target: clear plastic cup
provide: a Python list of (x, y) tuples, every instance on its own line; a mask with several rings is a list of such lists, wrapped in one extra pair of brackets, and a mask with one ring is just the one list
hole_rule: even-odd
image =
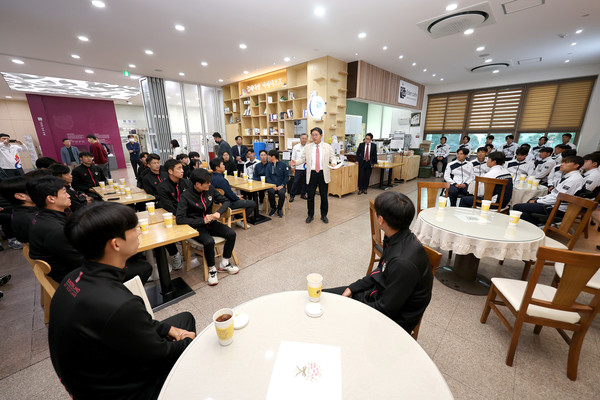
[(312, 273), (307, 276), (307, 282), (308, 292), (309, 298), (311, 302), (319, 302), (321, 294), (323, 278), (320, 274), (316, 273)]
[(125, 193), (127, 198), (131, 198), (132, 197), (131, 194), (131, 188), (129, 187), (125, 187)]
[(233, 174), (233, 176), (237, 178), (238, 175), (238, 171), (234, 171)]
[(119, 181), (120, 185), (125, 185), (125, 180), (124, 178), (120, 178)]
[(107, 180), (109, 186), (112, 186), (114, 181), (112, 180), (114, 179), (110, 178)]
[(540, 180), (538, 179), (534, 179), (532, 184), (532, 188), (533, 190), (537, 190), (539, 186)]
[(482, 204), (481, 211), (484, 212), (489, 212), (491, 205), (491, 200), (482, 200)]
[(444, 196), (440, 196), (438, 199), (438, 208), (440, 208), (441, 209), (446, 207), (448, 198)]
[(229, 308), (224, 308), (217, 311), (213, 314), (213, 322), (214, 322), (218, 339), (220, 345), (225, 346), (231, 344), (233, 340), (234, 328), (234, 311)]
[(223, 174), (225, 178), (227, 175), (227, 171), (224, 171)]

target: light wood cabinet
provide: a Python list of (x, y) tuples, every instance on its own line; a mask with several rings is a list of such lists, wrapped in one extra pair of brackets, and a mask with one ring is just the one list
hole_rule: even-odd
[(407, 181), (415, 178), (418, 176), (421, 157), (417, 155), (412, 156), (404, 156), (404, 165), (402, 166), (400, 178), (406, 182)]
[(331, 170), (331, 180), (329, 184), (329, 194), (336, 195), (341, 198), (343, 195), (358, 191), (358, 163), (349, 163), (348, 165), (340, 167), (341, 168)]

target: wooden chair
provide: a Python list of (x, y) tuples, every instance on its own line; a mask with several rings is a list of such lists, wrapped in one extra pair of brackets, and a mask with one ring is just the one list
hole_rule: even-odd
[[(433, 277), (435, 278), (436, 271), (440, 264), (442, 258), (442, 254), (423, 244), (423, 246), (429, 258), (430, 263), (432, 268)], [(417, 341), (421, 322), (422, 320), (422, 316), (419, 322), (410, 335)]]
[(439, 195), (438, 193), (440, 189), (444, 190), (444, 194), (447, 199), (448, 195), (450, 184), (446, 182), (423, 182), (419, 181), (418, 184), (417, 207), (417, 216), (421, 211), (421, 203), (422, 189), (426, 188), (427, 194), (427, 208), (435, 207), (438, 199)]
[(51, 272), (51, 268), (48, 263), (42, 260), (35, 260), (30, 258), (29, 253), (29, 245), (26, 243), (23, 244), (23, 254), (32, 267), (35, 276), (41, 286), (41, 291), (40, 302), (44, 312), (44, 322), (48, 324), (49, 318), (50, 306), (51, 300), (59, 284), (47, 275), (47, 274)]
[[(598, 202), (564, 193), (559, 193), (555, 204), (547, 220), (543, 230), (546, 235), (550, 232), (568, 240), (566, 245), (547, 236), (545, 240), (545, 246), (555, 248), (566, 248), (571, 251), (575, 246), (584, 229), (588, 224), (592, 214), (598, 205)], [(564, 202), (568, 203), (567, 209), (558, 228), (552, 226), (560, 205)], [(525, 264), (521, 280), (526, 280), (532, 262), (528, 260)], [(581, 215), (581, 220), (576, 229), (572, 229), (577, 220)], [(555, 280), (560, 278), (555, 274)]]
[(128, 289), (135, 295), (139, 296), (143, 300), (146, 310), (154, 320), (154, 315), (149, 301), (143, 285), (139, 276), (136, 275), (131, 279), (125, 282), (124, 281), (124, 286)]
[[(569, 251), (542, 246), (538, 249), (536, 265), (528, 282), (503, 278), (492, 278), (492, 284), (479, 322), (485, 323), (492, 309), (512, 334), (505, 364), (512, 366), (518, 342), (524, 322), (535, 324), (534, 333), (539, 334), (543, 326), (554, 327), (569, 345), (567, 375), (569, 379), (576, 380), (579, 356), (585, 335), (595, 315), (600, 309), (600, 295), (596, 293), (589, 305), (580, 304), (576, 300), (590, 279), (600, 268), (600, 255)], [(565, 263), (563, 278), (557, 288), (537, 283), (546, 261)], [(516, 319), (513, 327), (500, 311), (497, 306), (506, 306)], [(570, 338), (564, 330), (574, 331)]]
[[(507, 211), (509, 207), (507, 206), (503, 208), (502, 206), (508, 182), (510, 182), (506, 179), (498, 179), (481, 177), (477, 176), (475, 179), (474, 194), (474, 198), (472, 207), (476, 208), (481, 206), (483, 200), (491, 200), (494, 194), (497, 185), (501, 185), (501, 192), (498, 196), (495, 202), (491, 203), (491, 208), (495, 207), (501, 212)], [(483, 199), (478, 199), (478, 193), (479, 183), (483, 183), (484, 189)]]
[[(282, 209), (284, 216), (286, 215), (286, 208), (291, 210), (291, 206), (289, 202), (289, 194), (287, 191), (285, 194), (285, 203)], [(270, 203), (269, 203), (267, 195), (265, 194), (266, 197), (264, 203), (263, 202), (265, 209), (264, 207), (265, 213), (269, 214), (268, 213), (270, 209)]]
[[(232, 209), (231, 212), (232, 222), (234, 222), (243, 221), (244, 227), (245, 230), (249, 229), (248, 228), (245, 208), (240, 208), (238, 209)], [(217, 189), (218, 192), (222, 195), (224, 195), (224, 191), (221, 189)], [(238, 215), (241, 217), (237, 218), (233, 218), (234, 215)]]
[[(590, 225), (593, 218), (591, 218), (589, 223), (585, 225), (583, 232), (585, 239), (588, 239), (589, 237), (589, 225)], [(598, 193), (598, 194), (594, 199), (595, 202), (600, 202), (600, 193)], [(583, 217), (581, 214), (580, 217)]]
[(381, 230), (378, 225), (376, 221), (377, 217), (374, 206), (374, 202), (370, 198), (369, 203), (370, 222), (372, 251), (366, 275), (369, 275), (373, 269), (374, 264), (380, 261), (382, 255), (383, 249), (383, 240)]

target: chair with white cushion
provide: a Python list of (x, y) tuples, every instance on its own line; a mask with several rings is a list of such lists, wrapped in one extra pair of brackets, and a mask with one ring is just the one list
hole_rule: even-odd
[[(554, 327), (569, 345), (567, 375), (569, 379), (576, 380), (579, 356), (585, 335), (596, 314), (600, 309), (600, 292), (596, 293), (590, 303), (586, 305), (577, 302), (577, 298), (600, 268), (600, 254), (590, 254), (541, 246), (538, 251), (535, 265), (529, 281), (500, 278), (492, 278), (492, 284), (480, 319), (481, 323), (485, 323), (492, 309), (512, 334), (506, 361), (507, 366), (512, 366), (518, 342), (524, 322), (535, 324), (534, 334), (539, 334), (543, 326)], [(537, 283), (546, 261), (564, 264), (563, 276), (557, 288)], [(515, 316), (515, 323), (512, 327), (497, 306), (505, 306)], [(573, 332), (570, 338), (564, 330)]]
[(148, 298), (143, 285), (139, 276), (137, 275), (131, 279), (125, 282), (124, 281), (124, 286), (135, 295), (139, 296), (143, 300), (146, 310), (154, 320), (154, 315)]

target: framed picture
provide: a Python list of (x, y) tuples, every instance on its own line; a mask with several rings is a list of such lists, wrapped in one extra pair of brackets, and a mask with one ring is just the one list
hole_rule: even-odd
[(419, 112), (417, 113), (411, 113), (410, 124), (411, 128), (412, 127), (420, 126), (421, 117), (421, 113)]

